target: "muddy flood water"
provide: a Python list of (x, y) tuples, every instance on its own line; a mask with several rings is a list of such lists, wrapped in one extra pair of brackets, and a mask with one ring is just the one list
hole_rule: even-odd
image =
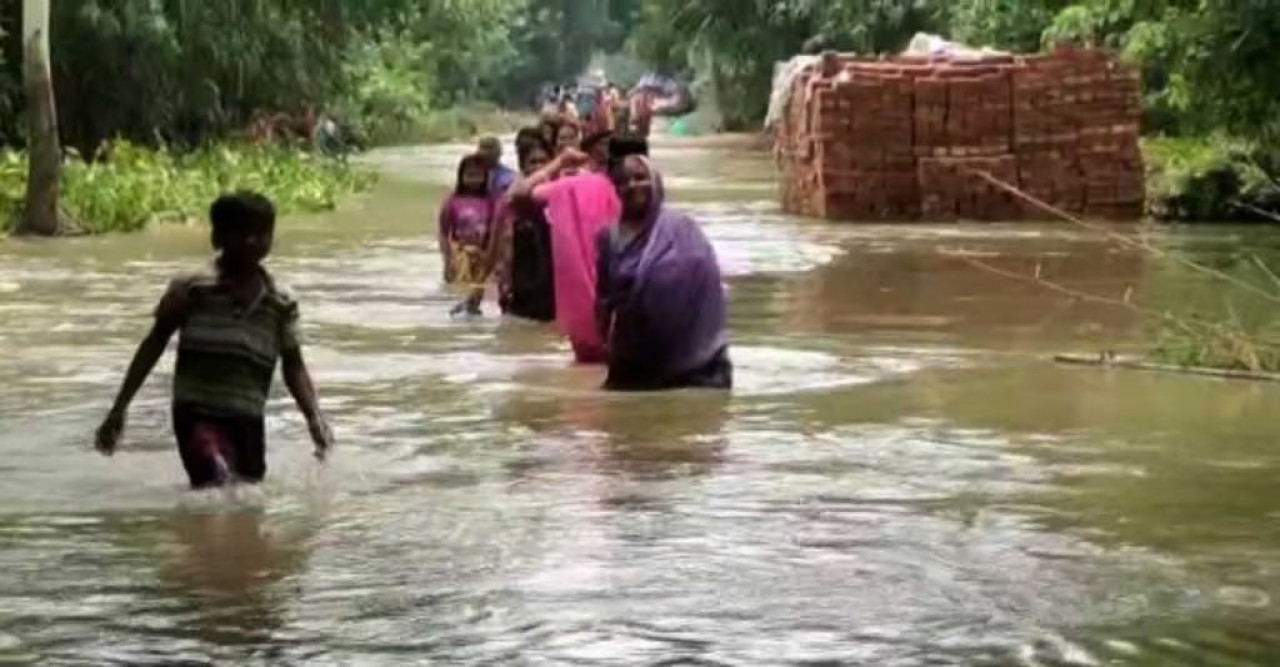
[[(120, 454), (107, 460), (92, 452), (91, 440), (168, 276), (206, 260), (207, 232), (201, 227), (164, 226), (140, 235), (43, 243), (0, 242), (0, 665), (1280, 665), (1280, 388), (1251, 383), (1053, 366), (1053, 352), (1129, 348), (1143, 340), (1143, 324), (1122, 308), (1076, 300), (995, 275), (953, 256), (957, 249), (1001, 269), (1042, 275), (1086, 292), (1141, 300), (1205, 294), (1205, 286), (1086, 230), (1058, 225), (841, 225), (791, 219), (777, 212), (769, 156), (740, 148), (665, 143), (654, 150), (674, 200), (704, 223), (729, 278), (737, 385), (730, 398), (693, 393), (608, 397), (597, 390), (602, 371), (571, 367), (567, 347), (543, 328), (497, 317), (452, 322), (432, 240), (436, 208), (462, 145), (387, 151), (370, 157), (388, 174), (376, 192), (334, 214), (283, 220), (270, 266), (300, 298), (309, 359), (339, 445), (327, 466), (312, 462), (304, 424), (279, 385), (268, 416), (270, 474), (262, 488), (197, 494), (187, 491), (167, 422), (168, 356), (136, 401)], [(1152, 240), (1227, 263), (1239, 247), (1276, 257), (1280, 235), (1216, 228), (1159, 232)]]

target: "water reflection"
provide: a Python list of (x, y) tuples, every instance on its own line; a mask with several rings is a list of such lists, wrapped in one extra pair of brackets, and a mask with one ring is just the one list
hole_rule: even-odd
[(502, 422), (524, 426), (531, 439), (550, 448), (540, 456), (576, 460), (590, 465), (594, 474), (638, 479), (708, 474), (724, 455), (726, 426), (731, 416), (731, 396), (725, 393), (700, 391), (604, 395), (598, 389), (603, 374), (600, 368), (576, 367), (565, 370), (531, 370), (516, 375), (517, 388), (494, 406), (494, 416)]
[(888, 230), (858, 243), (853, 252), (798, 280), (778, 296), (783, 319), (796, 330), (882, 333), (895, 330), (921, 340), (946, 336), (989, 346), (996, 339), (1023, 346), (1043, 347), (1048, 342), (1083, 344), (1093, 349), (1113, 348), (1132, 339), (1139, 322), (1127, 308), (1083, 301), (984, 270), (963, 259), (965, 255), (995, 269), (1027, 277), (1038, 276), (1078, 292), (1123, 301), (1128, 293), (1140, 300), (1152, 282), (1149, 275), (1151, 259), (1141, 253), (1117, 250), (1106, 239), (1093, 238), (1064, 240), (1054, 235), (1006, 236), (995, 233), (988, 237), (955, 239), (943, 229), (934, 234), (916, 228), (907, 232)]
[(306, 565), (309, 530), (295, 526), (268, 526), (262, 509), (251, 508), (193, 509), (176, 512), (164, 520), (167, 536), (173, 540), (171, 553), (163, 554), (157, 575), (162, 586), (185, 599), (192, 609), (191, 628), (202, 641), (212, 645), (230, 647), (269, 644), (277, 631), (284, 626), (289, 591), (281, 589), (282, 583), (301, 572)]

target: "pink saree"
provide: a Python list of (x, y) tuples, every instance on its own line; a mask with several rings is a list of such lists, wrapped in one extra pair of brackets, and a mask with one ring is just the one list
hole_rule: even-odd
[(577, 361), (583, 363), (605, 363), (607, 356), (595, 319), (596, 261), (596, 239), (600, 230), (619, 221), (621, 206), (612, 183), (606, 176), (596, 173), (584, 173), (563, 178), (541, 186), (534, 191), (535, 198), (545, 203), (547, 219), (551, 228), (556, 304), (556, 323), (558, 330), (570, 340)]

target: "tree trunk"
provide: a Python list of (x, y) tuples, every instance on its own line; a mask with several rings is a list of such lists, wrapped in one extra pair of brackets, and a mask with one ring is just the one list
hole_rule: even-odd
[(52, 236), (62, 232), (59, 216), (58, 199), (61, 158), (49, 56), (49, 18), (50, 0), (23, 0), (24, 77), (29, 125), (28, 152), (29, 157), (27, 186), (24, 211), (15, 231), (20, 234)]

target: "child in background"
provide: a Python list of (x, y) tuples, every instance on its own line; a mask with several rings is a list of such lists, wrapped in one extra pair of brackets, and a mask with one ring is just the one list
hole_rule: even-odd
[(444, 281), (466, 296), (450, 313), (456, 315), (465, 312), (471, 315), (479, 315), (484, 286), (488, 271), (488, 248), (496, 204), (489, 192), (490, 172), (486, 159), (479, 155), (469, 155), (459, 163), (455, 191), (442, 205), (439, 216), (438, 240), (444, 265)]
[(248, 191), (221, 196), (211, 207), (212, 244), (217, 254), (214, 271), (173, 279), (157, 307), (153, 327), (137, 350), (112, 408), (97, 433), (96, 446), (105, 455), (114, 453), (125, 426), (127, 409), (176, 331), (179, 335), (173, 390), (172, 418), (179, 451), (192, 487), (203, 488), (238, 481), (257, 483), (266, 473), (264, 411), (277, 360), (281, 360), (285, 383), (308, 423), (317, 458), (323, 458), (333, 439), (320, 413), (310, 375), (303, 360), (299, 336), (297, 303), (277, 286), (261, 263), (271, 251), (275, 221), (275, 208), (265, 197)]

